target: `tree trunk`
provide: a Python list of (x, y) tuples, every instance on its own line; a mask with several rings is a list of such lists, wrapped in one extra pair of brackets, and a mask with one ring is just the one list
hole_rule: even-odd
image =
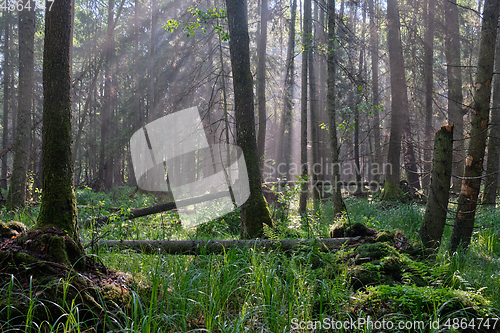
[(60, 0), (53, 3), (47, 3), (47, 8), (52, 5), (51, 11), (45, 11), (45, 32), (43, 62), (43, 83), (44, 93), (42, 139), (42, 196), (40, 210), (36, 225), (40, 229), (51, 227), (55, 227), (64, 231), (81, 247), (78, 231), (76, 201), (73, 186), (73, 169), (71, 161), (71, 82), (69, 57), (70, 53), (71, 15), (72, 0)]
[(462, 77), (459, 25), (459, 15), (456, 0), (444, 1), (445, 11), (445, 31), (446, 35), (445, 42), (445, 53), (447, 65), (448, 91), (448, 123), (454, 125), (454, 142), (452, 192), (459, 193), (462, 181), (460, 177), (463, 177), (465, 154), (464, 135)]
[(335, 47), (336, 40), (335, 39), (335, 21), (336, 17), (335, 8), (335, 0), (328, 0), (328, 41), (327, 64), (327, 103), (329, 122), (329, 126), (331, 158), (331, 162), (333, 166), (332, 175), (332, 195), (334, 207), (334, 214), (336, 215), (345, 210), (345, 206), (342, 200), (340, 182), (340, 177), (339, 160), (336, 118), (336, 100), (335, 96), (336, 92), (335, 81), (335, 73), (336, 69), (335, 56), (336, 52)]
[(489, 138), (487, 150), (488, 152), (485, 185), (484, 193), (482, 199), (482, 204), (491, 205), (494, 207), (496, 201), (498, 186), (499, 159), (500, 157), (499, 151), (500, 147), (500, 38), (497, 36), (494, 71), (495, 75), (493, 81), (493, 97), (492, 110), (490, 119)]
[(401, 143), (403, 119), (402, 109), (404, 105), (403, 86), (406, 92), (406, 83), (404, 71), (403, 56), (402, 50), (398, 7), (397, 0), (388, 0), (387, 5), (387, 17), (388, 21), (387, 34), (389, 52), (390, 68), (391, 90), (391, 126), (388, 153), (388, 161), (389, 167), (386, 174), (383, 196), (383, 200), (391, 200), (399, 197), (400, 167), (400, 161)]
[(432, 120), (433, 114), (433, 84), (434, 42), (434, 22), (435, 0), (428, 0), (426, 19), (426, 24), (427, 28), (425, 32), (424, 41), (424, 65), (425, 97), (425, 127), (424, 134), (425, 132), (424, 159), (424, 172), (425, 174), (422, 180), (423, 186), (424, 189), (428, 190), (430, 185), (431, 159), (432, 154), (431, 151), (432, 143), (430, 139), (432, 135), (433, 128), (434, 128)]
[(258, 117), (259, 123), (258, 127), (257, 152), (259, 160), (259, 166), (262, 173), (265, 156), (266, 128), (267, 118), (266, 105), (266, 59), (267, 37), (267, 32), (268, 0), (262, 0), (261, 7), (261, 17), (260, 32), (257, 51), (258, 55), (257, 82)]
[(124, 249), (131, 249), (146, 254), (158, 254), (159, 252), (171, 254), (184, 255), (217, 254), (221, 254), (226, 252), (231, 249), (256, 249), (291, 251), (296, 251), (302, 248), (314, 246), (323, 252), (331, 252), (359, 239), (360, 236), (349, 238), (330, 238), (314, 240), (302, 239), (294, 239), (272, 240), (263, 239), (251, 240), (195, 240), (173, 241), (122, 240), (116, 240), (100, 241), (99, 245), (111, 248)]
[[(19, 90), (18, 99), (17, 126), (14, 151), (13, 171), (8, 195), (6, 204), (8, 209), (17, 209), (25, 206), (26, 198), (26, 178), (30, 154), (31, 134), (30, 128), (32, 122), (31, 118), (34, 83), (34, 45), (35, 23), (35, 10), (25, 9), (19, 12)], [(33, 0), (30, 0), (30, 8), (34, 8), (35, 4)]]
[(113, 112), (114, 114), (113, 105), (114, 97), (116, 90), (113, 83), (115, 46), (114, 33), (114, 0), (110, 0), (108, 10), (108, 18), (106, 42), (104, 56), (105, 59), (104, 64), (105, 79), (104, 94), (101, 121), (101, 139), (100, 146), (99, 179), (98, 189), (103, 189), (110, 190), (113, 184), (114, 164), (114, 151), (111, 149), (113, 137)]
[(489, 117), (492, 80), (498, 20), (500, 4), (497, 0), (485, 0), (481, 33), (481, 40), (479, 48), (476, 82), (473, 97), (470, 137), (469, 147), (467, 153), (464, 177), (458, 202), (457, 213), (450, 241), (450, 253), (455, 252), (460, 247), (467, 248), (471, 240), (478, 197), (480, 189), (486, 143)]
[[(285, 165), (285, 177), (288, 182), (290, 179), (291, 147), (291, 142), (293, 99), (294, 86), (295, 82), (294, 65), (295, 33), (296, 12), (297, 4), (297, 0), (291, 0), (291, 19), (289, 25), (289, 36), (286, 63), (286, 69), (285, 84), (283, 102), (283, 115), (281, 131), (283, 143), (281, 146), (282, 160)], [(281, 178), (284, 176), (280, 174), (277, 176)]]
[[(3, 65), (3, 106), (2, 125), (3, 129), (2, 138), (2, 150), (5, 150), (8, 146), (9, 142), (9, 127), (10, 93), (11, 68), (10, 59), (10, 46), (9, 48), (11, 25), (11, 15), (10, 11), (4, 11), (1, 16), (5, 16), (4, 21), (5, 26), (4, 29), (5, 33), (4, 37), (3, 54), (4, 58)], [(2, 166), (0, 184), (0, 188), (7, 190), (7, 170), (8, 172), (7, 156), (3, 156), (2, 161)]]
[(158, 118), (156, 107), (157, 107), (156, 88), (156, 74), (155, 70), (156, 54), (156, 40), (157, 18), (157, 0), (151, 0), (151, 31), (149, 48), (148, 57), (148, 87), (147, 91), (148, 99), (148, 121), (152, 121)]
[(432, 172), (432, 176), (426, 208), (420, 231), (420, 236), (423, 244), (427, 247), (439, 248), (447, 217), (452, 167), (453, 143), (453, 126), (444, 126), (435, 133)]
[[(318, 111), (318, 100), (317, 81), (314, 54), (313, 36), (312, 25), (310, 25), (310, 31), (311, 39), (308, 50), (308, 60), (309, 82), (309, 91), (310, 95), (309, 102), (310, 124), (311, 138), (311, 151), (312, 155), (311, 166), (312, 189), (314, 209), (316, 211), (318, 210), (319, 206), (320, 193), (316, 185), (318, 181), (318, 175), (315, 171), (314, 166), (319, 164), (318, 143), (319, 140), (317, 130), (319, 126), (318, 121), (319, 112)], [(317, 39), (317, 30), (314, 33), (314, 39)], [(316, 13), (317, 4), (314, 8)]]
[[(372, 101), (373, 109), (372, 107), (374, 126), (373, 136), (374, 141), (375, 163), (376, 170), (380, 169), (382, 162), (380, 130), (379, 102), (379, 34), (374, 6), (374, 0), (369, 0), (370, 30), (371, 65), (372, 75)], [(378, 172), (372, 175), (375, 182), (380, 182), (380, 173)]]
[(309, 188), (308, 183), (307, 150), (307, 141), (308, 137), (307, 124), (308, 74), (308, 62), (310, 42), (311, 26), (311, 0), (304, 0), (304, 11), (302, 45), (303, 43), (302, 62), (301, 99), (301, 124), (300, 128), (301, 132), (301, 152), (300, 156), (301, 168), (301, 190), (299, 204), (299, 214), (303, 215), (306, 211)]
[(250, 189), (250, 196), (248, 200), (241, 208), (241, 227), (240, 232), (242, 238), (254, 238), (262, 236), (264, 223), (272, 226), (270, 213), (262, 193), (261, 178), (258, 160), (255, 132), (255, 123), (253, 93), (253, 81), (250, 66), (249, 37), (248, 32), (246, 0), (226, 0), (226, 4), (230, 39), (229, 44), (233, 77), (236, 130), (236, 143), (242, 149), (246, 163)]

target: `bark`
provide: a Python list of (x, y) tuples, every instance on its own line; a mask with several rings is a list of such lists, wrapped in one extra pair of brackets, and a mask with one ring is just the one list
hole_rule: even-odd
[(258, 57), (257, 80), (258, 119), (259, 121), (258, 128), (258, 132), (257, 145), (260, 170), (262, 173), (265, 156), (266, 128), (267, 119), (266, 102), (266, 54), (267, 42), (268, 0), (262, 0), (261, 7), (261, 16), (260, 31), (257, 51)]
[(431, 151), (432, 143), (430, 139), (432, 135), (433, 127), (432, 116), (433, 118), (433, 71), (434, 55), (433, 57), (434, 49), (434, 22), (435, 0), (428, 0), (426, 20), (426, 28), (424, 39), (424, 66), (425, 98), (425, 129), (424, 131), (425, 135), (424, 158), (424, 171), (425, 175), (422, 180), (423, 186), (427, 191), (430, 185), (431, 159)]
[(303, 215), (306, 211), (309, 188), (308, 184), (307, 149), (307, 138), (308, 140), (307, 122), (308, 74), (308, 64), (311, 28), (311, 0), (304, 0), (304, 10), (303, 29), (302, 42), (303, 46), (302, 59), (301, 94), (301, 123), (300, 127), (301, 135), (301, 151), (300, 155), (301, 169), (301, 183), (302, 181), (299, 205), (299, 214)]
[(445, 32), (446, 36), (445, 41), (445, 53), (447, 65), (448, 91), (448, 123), (454, 125), (454, 142), (452, 192), (459, 193), (461, 185), (461, 177), (463, 176), (465, 155), (464, 135), (462, 77), (460, 44), (459, 23), (459, 15), (456, 0), (444, 1), (445, 11)]
[[(31, 134), (30, 128), (32, 122), (31, 118), (34, 83), (34, 45), (35, 23), (35, 10), (25, 9), (19, 12), (19, 91), (18, 98), (17, 127), (15, 140), (13, 170), (6, 204), (8, 209), (17, 209), (25, 206), (26, 198), (26, 189), (27, 173), (30, 154)], [(30, 7), (34, 8), (35, 2), (30, 0)]]
[(335, 0), (328, 0), (328, 36), (327, 69), (327, 108), (329, 121), (329, 125), (331, 160), (333, 166), (332, 175), (332, 195), (334, 207), (334, 214), (336, 215), (345, 210), (345, 206), (342, 200), (340, 182), (340, 177), (339, 160), (336, 117), (335, 78), (336, 67), (335, 58), (336, 51), (335, 48), (335, 21), (336, 17), (335, 8)]
[[(290, 180), (290, 173), (289, 175), (291, 159), (291, 142), (293, 99), (294, 86), (295, 82), (294, 67), (295, 31), (297, 0), (291, 0), (291, 18), (289, 24), (289, 34), (286, 64), (285, 89), (283, 100), (283, 117), (281, 131), (283, 143), (281, 146), (282, 158), (281, 160), (284, 161), (286, 174), (284, 175), (287, 181)], [(280, 179), (283, 175), (279, 175)]]
[(450, 241), (450, 253), (454, 252), (460, 247), (467, 248), (471, 240), (478, 197), (480, 189), (486, 143), (490, 109), (490, 103), (495, 50), (500, 3), (496, 0), (485, 0), (481, 33), (481, 39), (479, 49), (476, 81), (471, 108), (471, 125), (469, 146), (467, 153), (464, 177), (458, 201), (457, 213)]
[(357, 237), (347, 238), (306, 239), (264, 240), (266, 239), (248, 240), (201, 240), (167, 241), (116, 240), (106, 241), (99, 241), (99, 245), (111, 248), (124, 249), (131, 249), (146, 254), (154, 254), (163, 253), (185, 255), (216, 254), (221, 254), (226, 252), (231, 249), (260, 249), (269, 250), (296, 251), (305, 246), (309, 247), (312, 246), (318, 247), (321, 252), (330, 252), (357, 240), (361, 237)]
[[(318, 138), (317, 128), (319, 127), (318, 120), (319, 113), (318, 106), (318, 98), (316, 70), (316, 63), (314, 57), (314, 51), (312, 26), (310, 26), (311, 30), (311, 39), (308, 50), (308, 62), (309, 84), (309, 92), (310, 94), (309, 103), (311, 142), (311, 147), (312, 157), (311, 165), (313, 166), (319, 164), (318, 143), (319, 139)], [(320, 194), (315, 185), (312, 187), (313, 193), (314, 210), (317, 211), (319, 203)], [(318, 175), (312, 167), (311, 172), (312, 184), (316, 184), (318, 180)], [(315, 31), (314, 38), (317, 39), (317, 31)], [(317, 10), (317, 6), (315, 6), (315, 14)]]
[(44, 93), (42, 139), (42, 194), (40, 211), (36, 224), (36, 228), (55, 227), (64, 231), (81, 247), (80, 240), (78, 234), (76, 201), (73, 186), (73, 169), (71, 161), (71, 83), (69, 58), (70, 50), (71, 12), (72, 0), (60, 0), (53, 3), (51, 11), (45, 11), (45, 33), (43, 59), (43, 85)]
[(487, 149), (488, 153), (484, 194), (482, 198), (482, 204), (491, 205), (495, 205), (497, 195), (498, 185), (499, 160), (500, 156), (499, 152), (500, 144), (500, 38), (497, 37), (495, 56), (495, 61), (493, 83), (492, 111), (491, 112), (488, 145)]
[(403, 104), (402, 87), (406, 87), (401, 40), (398, 5), (396, 0), (388, 0), (387, 5), (387, 17), (388, 21), (387, 34), (389, 52), (390, 68), (391, 92), (391, 126), (388, 153), (388, 163), (390, 167), (386, 175), (383, 196), (383, 200), (391, 200), (399, 197), (400, 167), (401, 139), (402, 135), (402, 108)]
[[(374, 125), (373, 135), (374, 142), (375, 164), (378, 169), (382, 165), (381, 142), (380, 134), (379, 97), (379, 32), (377, 26), (377, 20), (374, 7), (374, 0), (369, 0), (370, 30), (371, 65), (372, 75), (372, 108)], [(376, 172), (373, 176), (374, 181), (380, 182), (380, 174)]]
[(242, 150), (246, 161), (250, 190), (250, 196), (248, 200), (241, 208), (241, 227), (240, 232), (242, 238), (254, 238), (262, 236), (264, 223), (272, 226), (269, 209), (263, 196), (261, 184), (261, 176), (259, 167), (254, 123), (255, 123), (253, 95), (253, 81), (250, 66), (249, 37), (248, 32), (246, 0), (226, 0), (229, 33), (230, 37), (229, 44), (233, 78), (236, 128), (236, 143)]
[(151, 0), (151, 31), (149, 48), (148, 57), (148, 73), (149, 77), (148, 84), (148, 121), (156, 120), (157, 116), (157, 112), (156, 108), (157, 106), (156, 89), (157, 91), (155, 66), (156, 58), (156, 39), (157, 21), (158, 17), (157, 12), (157, 0)]
[(427, 247), (439, 248), (446, 221), (451, 179), (453, 147), (453, 126), (443, 126), (435, 133), (432, 171), (432, 176), (426, 208), (420, 231), (420, 236), (423, 244)]
[(114, 25), (114, 0), (110, 0), (108, 8), (108, 18), (106, 42), (104, 56), (104, 70), (105, 74), (104, 97), (101, 119), (101, 136), (99, 161), (99, 175), (98, 190), (104, 189), (109, 190), (113, 186), (114, 164), (113, 162), (115, 157), (111, 148), (114, 135), (113, 117), (114, 111), (114, 102), (116, 91), (113, 81), (115, 54)]
[[(3, 129), (2, 138), (2, 150), (4, 150), (8, 147), (9, 135), (9, 127), (10, 95), (11, 66), (10, 61), (10, 47), (11, 15), (10, 11), (4, 11), (1, 16), (5, 16), (4, 21), (5, 26), (4, 29), (4, 37), (3, 54), (4, 58), (3, 65), (3, 106), (2, 125)], [(7, 190), (7, 170), (8, 172), (7, 156), (2, 158), (0, 188)]]

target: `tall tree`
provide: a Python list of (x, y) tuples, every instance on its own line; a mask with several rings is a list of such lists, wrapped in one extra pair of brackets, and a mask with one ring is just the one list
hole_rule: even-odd
[(486, 172), (485, 186), (482, 200), (482, 204), (494, 205), (497, 197), (500, 156), (499, 148), (500, 150), (500, 38), (497, 37), (495, 57), (495, 61), (493, 83), (493, 87), (492, 110), (490, 118), (490, 123), (488, 145), (487, 149), (488, 153)]
[(435, 0), (428, 0), (426, 11), (426, 29), (424, 37), (424, 62), (425, 106), (425, 125), (424, 130), (426, 141), (424, 149), (424, 170), (426, 175), (423, 179), (423, 188), (428, 189), (430, 185), (431, 158), (432, 156), (432, 143), (430, 139), (434, 128), (432, 121), (433, 113), (433, 74), (434, 52), (434, 22)]
[(335, 21), (336, 17), (335, 10), (335, 0), (328, 0), (328, 7), (327, 11), (328, 19), (328, 41), (327, 64), (327, 103), (329, 123), (330, 142), (330, 146), (332, 157), (332, 163), (333, 167), (332, 174), (332, 193), (334, 208), (334, 213), (337, 214), (344, 210), (341, 194), (341, 189), (339, 184), (340, 180), (339, 158), (337, 132), (336, 115), (336, 100), (335, 96), (336, 92), (335, 85), (335, 73), (336, 69), (335, 56), (335, 28), (336, 26)]
[(19, 20), (18, 24), (19, 34), (19, 84), (17, 124), (14, 152), (13, 171), (6, 205), (10, 209), (14, 209), (24, 207), (26, 199), (26, 187), (27, 173), (30, 153), (31, 135), (31, 120), (34, 84), (34, 46), (35, 24), (35, 2), (30, 0), (29, 5), (19, 12)]
[(300, 127), (301, 135), (300, 153), (301, 171), (301, 180), (302, 182), (299, 203), (299, 214), (304, 214), (306, 211), (308, 195), (308, 183), (307, 179), (308, 175), (307, 158), (307, 141), (308, 137), (307, 124), (307, 111), (308, 89), (308, 65), (309, 51), (311, 36), (311, 0), (304, 0), (304, 8), (303, 29), (302, 42), (303, 46), (302, 59), (301, 90), (301, 123)]
[(266, 97), (266, 60), (267, 38), (268, 5), (268, 0), (262, 0), (261, 5), (261, 14), (260, 31), (257, 52), (258, 56), (257, 79), (257, 90), (258, 112), (258, 136), (257, 141), (258, 153), (260, 169), (262, 170), (265, 156), (266, 128), (267, 124)]
[(461, 184), (461, 177), (464, 171), (464, 133), (462, 79), (461, 54), (460, 48), (459, 17), (456, 0), (448, 0), (444, 1), (445, 11), (445, 53), (447, 65), (448, 95), (448, 123), (454, 125), (454, 148), (452, 172), (453, 176), (452, 181), (452, 191), (457, 194), (460, 190)]
[(241, 224), (240, 233), (242, 238), (254, 238), (262, 236), (264, 223), (272, 226), (269, 210), (263, 196), (261, 184), (261, 176), (257, 154), (257, 145), (255, 133), (255, 123), (253, 93), (253, 80), (250, 67), (250, 60), (247, 9), (245, 0), (226, 0), (229, 33), (230, 37), (229, 44), (233, 78), (236, 130), (236, 142), (243, 151), (246, 163), (250, 188), (250, 196), (247, 202), (241, 208)]
[[(318, 29), (314, 29), (314, 25), (310, 24), (310, 41), (308, 49), (308, 62), (309, 84), (309, 94), (310, 92), (309, 105), (310, 122), (311, 148), (311, 166), (319, 165), (319, 155), (318, 151), (319, 145), (318, 131), (319, 125), (318, 121), (319, 113), (319, 99), (317, 85), (317, 76), (316, 71), (317, 63), (315, 60), (314, 54), (315, 45), (313, 45), (318, 37)], [(311, 169), (314, 208), (316, 212), (318, 208), (320, 193), (317, 184), (319, 175), (316, 173), (314, 168)], [(317, 3), (315, 6), (315, 12), (317, 15), (318, 9)], [(314, 38), (313, 35), (313, 29), (314, 31)]]
[(466, 249), (470, 243), (472, 235), (477, 204), (481, 183), (481, 177), (483, 170), (483, 162), (485, 151), (489, 119), (492, 82), (497, 31), (500, 3), (496, 0), (485, 0), (481, 32), (475, 88), (473, 96), (470, 137), (465, 166), (464, 177), (458, 201), (457, 212), (450, 242), (450, 253), (455, 252), (459, 246)]
[(108, 7), (108, 16), (107, 33), (105, 46), (104, 59), (105, 82), (104, 89), (104, 97), (101, 120), (101, 132), (99, 174), (99, 189), (111, 189), (113, 184), (114, 166), (114, 156), (112, 149), (110, 149), (114, 128), (113, 124), (114, 106), (116, 91), (113, 78), (114, 73), (115, 53), (114, 24), (114, 0), (110, 0)]
[[(2, 125), (3, 129), (2, 138), (2, 151), (8, 147), (9, 134), (9, 130), (10, 90), (11, 71), (12, 72), (10, 61), (10, 47), (11, 15), (10, 11), (3, 11), (2, 13), (4, 26), (3, 63), (3, 106)], [(8, 169), (7, 158), (7, 154), (2, 157), (0, 188), (7, 190), (7, 173)]]
[(400, 169), (400, 158), (403, 116), (404, 98), (403, 93), (406, 97), (406, 83), (404, 69), (399, 17), (399, 12), (397, 0), (387, 0), (387, 17), (388, 21), (387, 36), (389, 52), (390, 68), (391, 92), (391, 126), (388, 153), (389, 172), (386, 174), (383, 197), (384, 200), (393, 199), (399, 195)]
[(71, 161), (71, 94), (70, 57), (72, 0), (60, 0), (53, 3), (46, 1), (46, 8), (52, 6), (50, 11), (45, 11), (45, 33), (43, 57), (43, 88), (44, 92), (43, 111), (42, 144), (42, 194), (40, 210), (36, 224), (37, 228), (55, 227), (64, 231), (70, 236), (83, 251), (78, 235), (77, 212), (75, 195), (73, 185), (73, 167)]
[[(280, 151), (282, 156), (279, 160), (284, 162), (286, 171), (285, 178), (290, 181), (290, 177), (291, 149), (292, 135), (291, 137), (292, 125), (293, 95), (295, 80), (294, 70), (295, 66), (294, 58), (295, 40), (295, 28), (296, 16), (297, 0), (291, 0), (291, 18), (289, 22), (289, 28), (288, 44), (286, 62), (286, 66), (285, 83), (283, 101), (283, 117), (281, 125), (281, 133), (282, 143), (280, 146)], [(281, 177), (284, 175), (278, 175)]]
[[(375, 11), (374, 0), (369, 0), (368, 7), (369, 5), (370, 26), (369, 24), (370, 34), (371, 64), (372, 78), (372, 101), (373, 109), (372, 107), (374, 125), (373, 126), (373, 132), (375, 159), (375, 165), (377, 169), (382, 165), (381, 142), (380, 127), (379, 102), (379, 33), (377, 23), (377, 17)], [(378, 171), (377, 173), (373, 175), (375, 181), (380, 183), (380, 175)]]
[(151, 0), (151, 22), (149, 47), (148, 56), (148, 90), (147, 88), (148, 96), (148, 120), (150, 121), (154, 120), (158, 117), (156, 108), (157, 106), (157, 95), (156, 93), (158, 89), (156, 82), (157, 74), (155, 70), (156, 54), (156, 39), (158, 20), (158, 11), (157, 0)]

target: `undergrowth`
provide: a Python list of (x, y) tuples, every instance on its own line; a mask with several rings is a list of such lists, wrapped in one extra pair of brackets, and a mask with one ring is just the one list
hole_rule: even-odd
[[(103, 310), (99, 315), (99, 322), (105, 323), (101, 331), (153, 332), (321, 332), (333, 327), (338, 332), (362, 332), (389, 331), (361, 325), (355, 328), (335, 325), (362, 320), (409, 321), (426, 323), (422, 327), (391, 331), (406, 332), (430, 332), (453, 331), (454, 319), (469, 323), (474, 318), (498, 319), (500, 306), (500, 237), (500, 219), (493, 209), (484, 209), (477, 213), (477, 221), (471, 245), (467, 253), (457, 253), (451, 258), (446, 250), (451, 227), (447, 227), (439, 253), (432, 260), (397, 251), (388, 243), (378, 246), (381, 256), (367, 259), (366, 248), (344, 248), (336, 252), (324, 253), (315, 248), (305, 247), (293, 254), (280, 251), (231, 250), (219, 255), (180, 256), (168, 255), (147, 255), (124, 250), (120, 251), (93, 247), (86, 250), (98, 254), (108, 267), (128, 273), (132, 278), (126, 305), (120, 308), (106, 306), (106, 294), (95, 300), (102, 304)], [(96, 239), (147, 239), (164, 240), (187, 239), (237, 239), (239, 229), (239, 215), (238, 211), (193, 229), (184, 229), (175, 213), (169, 212), (132, 220), (117, 218), (110, 224), (99, 228), (92, 226), (79, 229), (85, 245)], [(373, 229), (399, 231), (411, 242), (418, 242), (418, 231), (423, 214), (423, 207), (415, 204), (399, 204), (388, 208), (365, 199), (348, 198), (346, 202), (348, 214), (342, 217), (348, 223), (360, 222)], [(265, 235), (273, 239), (326, 237), (334, 221), (332, 204), (324, 201), (315, 212), (311, 204), (305, 225), (303, 217), (296, 216), (292, 211), (276, 211), (281, 218), (275, 221), (275, 228), (266, 228)], [(80, 221), (120, 211), (149, 206), (161, 200), (151, 195), (139, 194), (125, 188), (110, 194), (98, 193), (86, 188), (77, 191)], [(9, 322), (16, 305), (9, 302), (15, 279), (0, 288), (3, 296), (0, 311), (0, 331), (38, 331), (35, 318), (28, 316), (22, 325)], [(78, 322), (84, 308), (84, 304), (67, 304), (62, 307), (66, 313), (58, 322), (43, 326), (45, 331), (89, 331), (95, 321)], [(18, 220), (29, 226), (33, 226), (37, 213), (37, 206), (13, 213), (2, 212), (1, 220)], [(25, 293), (26, 301), (43, 308), (49, 300), (39, 300), (28, 286)]]

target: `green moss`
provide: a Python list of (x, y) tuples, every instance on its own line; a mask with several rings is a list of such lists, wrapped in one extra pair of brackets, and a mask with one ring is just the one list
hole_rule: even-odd
[(8, 221), (10, 222), (6, 222), (7, 227), (20, 233), (21, 233), (27, 230), (26, 226), (22, 223), (17, 221)]
[(425, 320), (437, 315), (443, 318), (448, 314), (453, 314), (453, 317), (468, 316), (480, 316), (484, 317), (488, 315), (486, 308), (490, 303), (485, 298), (476, 292), (472, 292), (441, 288), (423, 287), (411, 285), (381, 285), (367, 287), (365, 291), (360, 291), (351, 298), (352, 312), (357, 313), (363, 312), (366, 315), (371, 315), (375, 319), (389, 314), (396, 315), (398, 314), (414, 316), (418, 314)]
[(242, 208), (241, 213), (241, 226), (240, 235), (242, 239), (251, 239), (255, 238), (262, 237), (263, 233), (263, 225), (264, 223), (271, 227), (273, 226), (269, 209), (266, 202), (264, 197), (261, 195), (251, 195), (248, 200)]
[(395, 235), (393, 232), (386, 230), (381, 230), (376, 236), (375, 238), (376, 242), (394, 242)]
[(395, 201), (397, 200), (400, 193), (399, 192), (399, 187), (394, 183), (386, 179), (386, 180), (384, 184), (384, 189), (382, 193), (382, 200), (387, 201)]
[(14, 258), (15, 262), (19, 265), (24, 264), (31, 264), (37, 260), (32, 256), (28, 254), (21, 252), (14, 252)]
[(49, 255), (51, 255), (55, 262), (70, 266), (70, 261), (67, 254), (65, 242), (64, 237), (60, 236), (51, 236), (48, 242), (48, 251)]
[(333, 238), (351, 237), (362, 236), (366, 236), (373, 235), (374, 231), (361, 223), (357, 222), (352, 225), (350, 225), (344, 222), (337, 224), (333, 225), (330, 230), (330, 237)]
[(9, 238), (15, 236), (19, 235), (18, 231), (11, 229), (8, 224), (4, 222), (0, 222), (0, 237)]
[(100, 290), (104, 300), (109, 301), (111, 301), (117, 304), (128, 304), (131, 298), (129, 291), (115, 284), (105, 284)]
[(371, 244), (363, 244), (359, 246), (353, 251), (352, 255), (356, 260), (362, 258), (370, 258), (370, 260), (379, 260), (385, 257), (390, 256), (399, 257), (399, 254), (395, 248), (385, 243), (375, 243)]
[(372, 285), (378, 285), (383, 284), (394, 285), (394, 280), (390, 276), (385, 274), (381, 269), (381, 266), (370, 263), (366, 263), (361, 265), (356, 266), (349, 270), (348, 276), (351, 280), (352, 289), (357, 290)]

